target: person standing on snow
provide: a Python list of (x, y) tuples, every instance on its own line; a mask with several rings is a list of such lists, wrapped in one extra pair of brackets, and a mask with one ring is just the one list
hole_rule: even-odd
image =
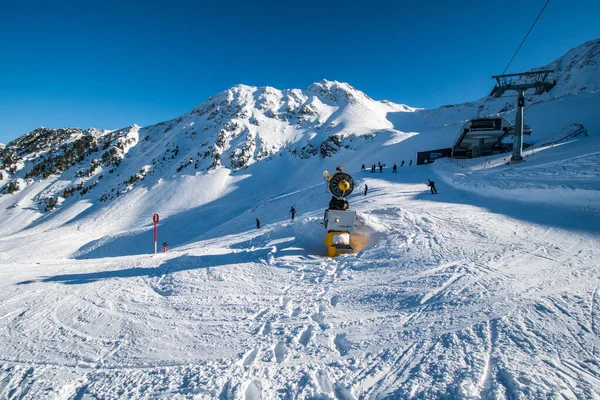
[(409, 163), (409, 166), (413, 165), (412, 164), (412, 158)]
[(403, 160), (402, 159), (401, 166), (402, 168), (403, 166), (405, 161)]
[(393, 166), (392, 172), (395, 173), (397, 172), (397, 166), (396, 162)]
[(260, 229), (260, 222), (258, 218), (256, 218), (256, 229)]
[(291, 214), (291, 219), (293, 222), (295, 217), (296, 211), (296, 210), (293, 205), (290, 210)]
[(437, 191), (435, 187), (435, 182), (428, 179), (428, 186), (430, 187), (431, 193), (432, 194), (437, 194)]
[(364, 162), (361, 167), (361, 171), (365, 171), (365, 167)]
[(366, 196), (368, 191), (368, 186), (369, 185), (365, 184), (364, 192), (364, 196)]
[(380, 163), (379, 168), (380, 173), (382, 173), (383, 168), (383, 164), (382, 166)]

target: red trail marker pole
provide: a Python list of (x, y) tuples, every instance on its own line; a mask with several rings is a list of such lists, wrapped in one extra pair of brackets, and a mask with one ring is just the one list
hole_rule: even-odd
[(153, 217), (152, 217), (154, 225), (154, 253), (156, 256), (157, 252), (157, 224), (159, 221), (159, 215), (156, 213), (154, 213)]

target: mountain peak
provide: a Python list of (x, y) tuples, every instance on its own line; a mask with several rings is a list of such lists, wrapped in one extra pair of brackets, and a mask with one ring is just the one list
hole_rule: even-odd
[(337, 105), (356, 102), (361, 98), (370, 99), (367, 95), (347, 83), (336, 81), (331, 81), (324, 79), (314, 83), (307, 88), (306, 92), (316, 95), (322, 101), (328, 104)]
[(307, 90), (312, 92), (316, 90), (317, 91), (325, 90), (332, 91), (338, 91), (351, 92), (349, 93), (356, 92), (360, 92), (349, 84), (344, 82), (340, 82), (336, 80), (330, 81), (326, 79), (322, 79), (322, 80), (315, 82), (308, 87)]

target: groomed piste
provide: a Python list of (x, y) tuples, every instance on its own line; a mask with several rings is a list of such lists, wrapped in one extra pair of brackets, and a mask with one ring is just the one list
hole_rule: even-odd
[[(132, 126), (112, 134), (123, 145), (113, 155), (122, 161), (90, 170), (90, 162), (103, 152), (86, 154), (81, 162), (49, 177), (25, 176), (49, 149), (25, 154), (14, 173), (5, 173), (1, 185), (16, 181), (20, 190), (0, 196), (0, 397), (12, 399), (183, 398), (259, 399), (284, 398), (354, 399), (401, 398), (600, 398), (600, 255), (598, 235), (600, 223), (600, 105), (599, 50), (526, 110), (533, 148), (524, 150), (525, 163), (506, 166), (506, 155), (466, 160), (442, 159), (425, 166), (408, 165), (418, 151), (450, 146), (467, 118), (473, 118), (483, 101), (424, 111), (371, 99), (345, 83), (322, 81), (303, 91), (239, 86), (218, 95), (176, 119), (151, 127)], [(322, 171), (339, 165), (351, 175), (357, 188), (348, 199), (357, 216), (354, 252), (329, 259), (324, 243), (323, 212), (331, 197), (323, 183)], [(484, 113), (498, 113), (511, 120), (515, 111), (501, 110), (514, 99), (486, 101)], [(554, 139), (570, 124), (584, 125), (587, 134), (556, 143)], [(169, 243), (167, 252), (154, 255), (152, 214), (159, 213), (158, 241)], [(589, 50), (587, 43), (549, 66), (565, 66)], [(59, 202), (48, 212), (39, 204), (51, 195)], [(361, 164), (369, 165), (383, 163), (382, 172), (361, 171)], [(431, 195), (426, 180), (435, 180), (438, 194)], [(96, 131), (100, 147), (109, 131)], [(81, 189), (66, 197), (61, 195), (82, 183)], [(289, 212), (291, 205), (298, 211), (293, 221)]]

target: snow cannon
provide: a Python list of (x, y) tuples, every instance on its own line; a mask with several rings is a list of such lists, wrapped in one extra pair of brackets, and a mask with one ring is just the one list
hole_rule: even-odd
[(335, 257), (341, 254), (351, 253), (353, 249), (350, 244), (350, 234), (354, 231), (355, 227), (356, 212), (350, 210), (347, 198), (353, 191), (355, 186), (352, 177), (348, 174), (342, 171), (342, 167), (338, 166), (335, 173), (329, 175), (327, 171), (324, 171), (324, 179), (326, 183), (327, 189), (332, 195), (328, 208), (325, 212), (324, 219), (324, 225), (327, 232), (325, 242), (328, 248), (328, 257)]

